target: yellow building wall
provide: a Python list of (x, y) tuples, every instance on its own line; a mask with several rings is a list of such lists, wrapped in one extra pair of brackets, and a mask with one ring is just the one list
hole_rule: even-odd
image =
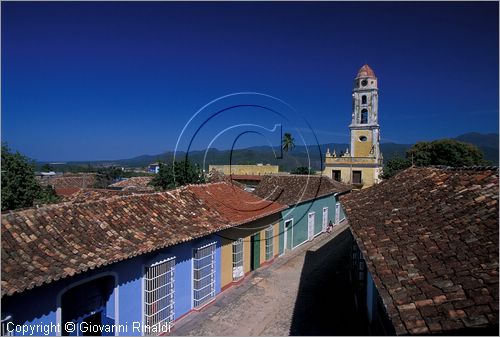
[[(363, 188), (366, 188), (372, 186), (376, 183), (375, 180), (376, 176), (375, 172), (376, 168), (357, 167), (353, 165), (352, 167), (352, 171), (361, 171), (362, 180), (364, 183)], [(335, 170), (341, 170), (341, 180), (343, 183), (350, 184), (351, 182), (351, 167), (341, 167), (329, 166), (324, 168), (323, 174), (328, 177), (333, 178), (332, 172)]]
[(211, 170), (214, 169), (227, 175), (231, 174), (240, 175), (261, 175), (279, 173), (279, 166), (275, 165), (209, 165), (209, 171), (213, 171)]
[(232, 242), (234, 241), (228, 239), (222, 238), (221, 257), (221, 288), (232, 282)]
[[(353, 148), (351, 152), (354, 157), (369, 157), (373, 145), (372, 138), (373, 140), (372, 131), (368, 130), (352, 130), (351, 133), (354, 139)], [(363, 142), (358, 139), (363, 136), (367, 138), (367, 140)]]
[(221, 241), (221, 287), (225, 287), (233, 281), (232, 270), (232, 243), (240, 238), (243, 238), (243, 265), (245, 274), (251, 271), (251, 236), (257, 233), (260, 233), (260, 259), (261, 265), (265, 260), (265, 230), (271, 223), (274, 227), (274, 255), (278, 254), (279, 243), (277, 234), (279, 229), (279, 222), (280, 214), (276, 214), (265, 218), (254, 221), (248, 224), (224, 230), (219, 233), (222, 238)]

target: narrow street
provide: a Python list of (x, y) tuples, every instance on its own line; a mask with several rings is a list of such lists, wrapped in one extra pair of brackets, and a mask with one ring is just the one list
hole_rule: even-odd
[(352, 243), (352, 237), (345, 221), (331, 233), (321, 235), (284, 256), (276, 259), (273, 263), (260, 269), (252, 274), (240, 284), (219, 295), (214, 302), (199, 312), (190, 313), (175, 324), (172, 335), (350, 335), (367, 334), (363, 320), (359, 319), (354, 306), (353, 293), (349, 283), (350, 250)]

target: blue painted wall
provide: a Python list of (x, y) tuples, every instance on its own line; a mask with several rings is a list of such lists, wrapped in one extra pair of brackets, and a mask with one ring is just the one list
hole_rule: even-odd
[[(120, 333), (120, 335), (141, 335), (140, 331), (133, 329), (133, 322), (143, 322), (143, 277), (145, 265), (159, 261), (168, 256), (175, 256), (176, 260), (175, 273), (175, 299), (174, 313), (176, 319), (189, 312), (192, 308), (192, 262), (193, 250), (212, 242), (216, 242), (215, 263), (216, 276), (215, 283), (215, 291), (217, 295), (220, 291), (220, 238), (213, 235), (160, 250), (78, 275), (35, 288), (12, 296), (3, 296), (2, 301), (2, 316), (11, 315), (14, 325), (23, 325), (30, 328), (39, 325), (40, 329), (51, 324), (58, 324), (57, 310), (58, 306), (58, 296), (71, 287), (81, 281), (87, 281), (100, 275), (114, 275), (117, 284), (111, 296), (106, 304), (106, 315), (110, 321), (126, 326), (127, 332)], [(48, 334), (40, 330), (34, 335), (57, 335), (55, 329)], [(23, 335), (23, 333), (15, 333), (15, 335)], [(115, 308), (115, 294), (117, 299)]]

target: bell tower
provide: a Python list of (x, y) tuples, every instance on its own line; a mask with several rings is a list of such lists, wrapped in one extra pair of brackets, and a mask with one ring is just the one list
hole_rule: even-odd
[(334, 179), (351, 185), (355, 188), (366, 188), (378, 183), (382, 172), (383, 157), (380, 151), (380, 128), (378, 118), (378, 87), (377, 78), (373, 70), (366, 64), (361, 67), (355, 78), (352, 93), (352, 107), (351, 124), (349, 125), (350, 135), (350, 146), (346, 149), (338, 154), (335, 149), (331, 152), (327, 149), (323, 174)]
[(377, 79), (373, 70), (366, 64), (359, 70), (354, 82), (352, 96), (352, 120), (349, 126), (351, 138), (350, 143), (352, 157), (373, 157), (379, 160), (380, 154), (380, 127), (378, 121), (378, 90)]

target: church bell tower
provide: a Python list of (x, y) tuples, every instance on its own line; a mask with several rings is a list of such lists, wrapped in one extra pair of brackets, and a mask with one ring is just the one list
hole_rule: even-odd
[(352, 120), (349, 126), (350, 132), (351, 157), (373, 157), (379, 160), (380, 154), (380, 127), (378, 121), (378, 92), (377, 79), (374, 72), (366, 63), (359, 71), (355, 79), (352, 94), (353, 109), (352, 114)]
[(335, 180), (350, 184), (355, 188), (366, 188), (378, 183), (382, 172), (382, 166), (383, 158), (380, 149), (380, 129), (378, 117), (378, 81), (373, 70), (366, 64), (361, 67), (355, 78), (352, 93), (352, 105), (351, 124), (349, 125), (350, 135), (350, 145), (344, 152), (341, 148), (338, 155), (335, 149), (331, 152), (327, 150), (323, 174), (330, 177)]

